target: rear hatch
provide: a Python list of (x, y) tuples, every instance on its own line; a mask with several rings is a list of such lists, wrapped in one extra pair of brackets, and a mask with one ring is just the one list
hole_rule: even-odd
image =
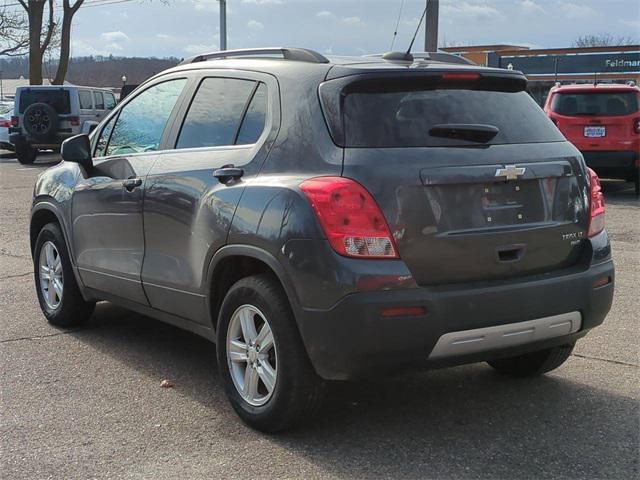
[(74, 125), (78, 126), (78, 115), (72, 115), (72, 102), (69, 89), (57, 87), (40, 87), (38, 88), (25, 88), (20, 90), (17, 115), (20, 115), (20, 125), (24, 127), (25, 120), (24, 113), (29, 106), (38, 103), (43, 103), (49, 105), (54, 109), (57, 115), (57, 132), (71, 133)]
[(582, 151), (597, 150), (625, 150), (633, 148), (630, 141), (635, 135), (634, 128), (634, 122), (637, 116), (639, 103), (637, 92), (626, 90), (614, 90), (607, 87), (607, 91), (563, 92), (556, 93), (551, 102), (551, 109), (554, 114), (554, 118), (559, 128), (569, 141)]
[(320, 89), (323, 106), (334, 141), (344, 147), (344, 175), (361, 183), (372, 195), (382, 210), (395, 240), (400, 256), (420, 285), (507, 278), (550, 271), (575, 264), (583, 254), (588, 223), (583, 162), (578, 151), (566, 141), (543, 112), (524, 90), (526, 82), (523, 77), (483, 73), (453, 75), (449, 72), (429, 72), (429, 74), (379, 75), (370, 74), (325, 82)]

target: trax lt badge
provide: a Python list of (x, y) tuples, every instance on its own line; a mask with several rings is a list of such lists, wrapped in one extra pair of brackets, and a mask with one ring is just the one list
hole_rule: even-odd
[(495, 177), (506, 177), (507, 180), (514, 180), (521, 176), (526, 172), (526, 168), (522, 167), (517, 167), (514, 165), (505, 165), (505, 167), (496, 169)]

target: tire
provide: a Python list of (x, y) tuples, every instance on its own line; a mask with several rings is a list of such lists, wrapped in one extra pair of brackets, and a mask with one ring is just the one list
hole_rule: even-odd
[(59, 121), (57, 112), (53, 107), (45, 103), (34, 103), (26, 108), (24, 112), (23, 119), (24, 127), (30, 137), (44, 143), (54, 137), (57, 130)]
[[(83, 324), (91, 315), (95, 306), (95, 302), (86, 302), (83, 298), (77, 285), (64, 238), (58, 224), (50, 223), (44, 226), (39, 233), (36, 241), (33, 258), (34, 262), (35, 282), (38, 299), (43, 313), (50, 324), (60, 327), (68, 328)], [(47, 261), (49, 253), (52, 257), (53, 261)], [(61, 287), (51, 289), (53, 285), (57, 285)], [(51, 280), (52, 276), (61, 281)], [(45, 277), (45, 269), (49, 271)], [(55, 264), (54, 268), (48, 267)], [(57, 291), (61, 290), (61, 296)], [(49, 288), (44, 287), (48, 284)]]
[(21, 164), (33, 164), (37, 157), (38, 150), (28, 145), (20, 146), (20, 147), (16, 146), (15, 151), (17, 160)]
[[(225, 297), (220, 310), (217, 332), (217, 359), (220, 375), (228, 397), (234, 409), (243, 421), (251, 427), (264, 432), (276, 432), (291, 428), (312, 417), (317, 411), (321, 403), (324, 391), (324, 382), (318, 377), (310, 363), (298, 331), (295, 320), (286, 296), (279, 282), (271, 275), (266, 274), (243, 278), (233, 285)], [(235, 355), (242, 351), (246, 360), (237, 359), (233, 362), (227, 355), (229, 342), (233, 340), (239, 344), (247, 344), (243, 328), (238, 330), (239, 317), (245, 312), (255, 328), (253, 334), (258, 333), (256, 347), (264, 346), (267, 342), (260, 344), (260, 335), (266, 326), (270, 327), (273, 337), (273, 348), (266, 347), (257, 354), (249, 349), (236, 348)], [(255, 367), (252, 379), (257, 377), (254, 400), (250, 402), (241, 392), (243, 379), (247, 379), (246, 371), (251, 369), (252, 354)], [(264, 380), (267, 364), (275, 374), (275, 385), (270, 392)]]
[(518, 356), (489, 361), (487, 363), (500, 373), (520, 377), (534, 376), (543, 374), (551, 371), (559, 367), (568, 359), (571, 354), (575, 344), (570, 344), (551, 348)]

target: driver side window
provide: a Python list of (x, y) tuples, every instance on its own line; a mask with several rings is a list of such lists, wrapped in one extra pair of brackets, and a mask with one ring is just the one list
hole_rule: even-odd
[(169, 117), (187, 81), (185, 78), (167, 81), (153, 86), (139, 94), (124, 106), (117, 115), (106, 124), (99, 136), (96, 151), (96, 156), (106, 156), (137, 153), (157, 150)]

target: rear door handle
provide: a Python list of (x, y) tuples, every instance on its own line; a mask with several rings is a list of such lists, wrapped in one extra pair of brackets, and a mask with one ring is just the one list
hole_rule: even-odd
[(134, 177), (132, 178), (128, 178), (123, 181), (123, 185), (126, 190), (130, 192), (134, 190), (136, 188), (142, 185), (142, 179), (140, 178)]
[(496, 256), (498, 261), (502, 263), (508, 263), (521, 261), (524, 256), (526, 251), (526, 245), (522, 244), (513, 244), (515, 245), (502, 246), (496, 248)]
[(226, 184), (232, 181), (240, 178), (244, 175), (244, 171), (242, 168), (238, 168), (232, 165), (226, 165), (218, 169), (213, 172), (213, 176), (217, 178), (221, 183)]

